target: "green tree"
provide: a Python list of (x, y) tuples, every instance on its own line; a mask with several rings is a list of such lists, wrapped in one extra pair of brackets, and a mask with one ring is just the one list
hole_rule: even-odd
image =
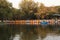
[(8, 19), (12, 16), (11, 12), (12, 6), (13, 5), (5, 0), (0, 0), (0, 18), (3, 22), (3, 19)]
[(17, 20), (21, 19), (21, 13), (20, 9), (12, 8), (12, 16), (13, 14), (12, 18), (13, 20)]

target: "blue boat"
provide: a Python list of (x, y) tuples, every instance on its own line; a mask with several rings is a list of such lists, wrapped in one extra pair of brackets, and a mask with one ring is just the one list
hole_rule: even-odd
[(48, 25), (49, 23), (50, 22), (43, 21), (39, 23), (42, 25)]

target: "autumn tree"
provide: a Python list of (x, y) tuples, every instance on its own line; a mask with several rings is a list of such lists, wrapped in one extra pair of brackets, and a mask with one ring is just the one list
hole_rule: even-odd
[[(23, 12), (21, 16), (23, 15), (24, 18), (26, 19), (30, 19), (35, 15), (33, 14), (37, 12), (38, 4), (33, 1), (28, 1), (24, 0), (20, 3), (19, 7), (20, 5), (20, 10)], [(25, 16), (26, 17), (24, 17), (24, 16)]]
[(38, 19), (43, 18), (44, 18), (45, 15), (47, 10), (46, 9), (45, 5), (42, 3), (41, 2), (38, 8), (38, 10), (36, 14), (36, 15)]
[(60, 14), (60, 6), (56, 6), (56, 7), (58, 11), (59, 12), (56, 12)]
[(51, 15), (57, 13), (58, 13), (57, 9), (54, 5), (54, 8), (53, 6), (49, 7), (47, 7), (42, 3), (40, 3), (40, 5), (38, 9), (38, 13), (37, 11), (36, 15), (38, 19), (42, 18), (40, 19), (48, 18), (50, 16), (46, 17), (47, 15)]

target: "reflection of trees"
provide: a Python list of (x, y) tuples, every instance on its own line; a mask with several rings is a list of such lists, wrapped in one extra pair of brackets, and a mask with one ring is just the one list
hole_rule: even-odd
[(47, 33), (46, 29), (44, 28), (42, 28), (44, 27), (39, 25), (37, 27), (37, 31), (39, 38), (40, 36), (39, 40), (41, 37), (41, 40), (42, 40), (46, 37)]
[[(41, 39), (42, 40), (44, 39), (42, 38), (45, 38), (48, 33), (56, 33), (59, 34), (60, 32), (60, 31), (57, 27), (56, 29), (55, 26), (52, 26), (50, 25), (44, 28), (43, 27), (39, 25), (40, 26), (32, 25), (22, 25), (24, 26), (20, 25), (2, 25), (4, 26), (0, 26), (0, 40), (13, 40), (13, 39), (17, 33), (18, 34), (20, 35), (22, 40), (35, 40), (39, 38), (40, 35)], [(9, 38), (13, 37), (12, 38), (12, 39)], [(54, 29), (55, 27), (55, 31)], [(21, 33), (22, 31), (22, 35)], [(60, 27), (59, 26), (59, 28), (60, 28)], [(56, 30), (57, 29), (59, 30)], [(51, 32), (51, 31), (52, 31), (53, 32)]]
[(35, 26), (31, 27), (33, 26), (26, 26), (24, 31), (23, 32), (22, 39), (25, 40), (35, 40), (39, 37), (38, 36), (35, 29), (37, 28)]
[(33, 33), (29, 33), (27, 34), (23, 34), (22, 39), (25, 40), (36, 40), (37, 39), (37, 35), (31, 34)]
[(10, 36), (11, 36), (9, 31), (8, 28), (7, 29), (5, 24), (3, 28), (3, 26), (0, 26), (0, 40), (9, 40)]

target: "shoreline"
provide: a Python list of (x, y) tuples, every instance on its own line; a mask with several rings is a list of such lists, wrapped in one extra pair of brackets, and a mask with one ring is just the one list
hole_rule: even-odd
[[(59, 23), (60, 25), (60, 20), (54, 21), (56, 20), (50, 19), (52, 20), (3, 20), (3, 23), (11, 24), (25, 24), (36, 25), (40, 25), (42, 22), (43, 24), (46, 23), (51, 24), (52, 25), (56, 23)], [(1, 21), (0, 19), (0, 23), (2, 23)]]

